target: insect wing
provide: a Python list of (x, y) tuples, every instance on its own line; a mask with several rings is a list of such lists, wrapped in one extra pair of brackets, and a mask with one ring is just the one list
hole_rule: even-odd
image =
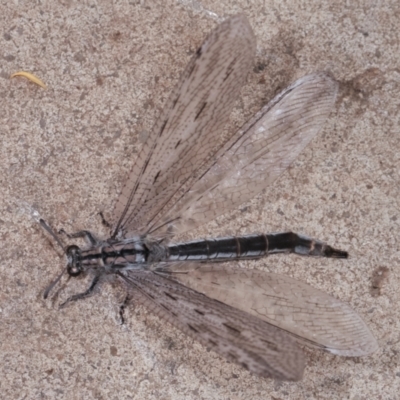
[(255, 316), (290, 333), (303, 342), (311, 346), (322, 348), (336, 355), (349, 356), (362, 356), (372, 353), (379, 348), (376, 340), (360, 316), (346, 304), (328, 294), (287, 276), (256, 270), (245, 269), (222, 264), (207, 264), (183, 263), (167, 266), (166, 271), (170, 273), (173, 278), (183, 284), (210, 297)]
[(269, 185), (292, 163), (318, 132), (326, 120), (334, 104), (337, 92), (337, 82), (322, 72), (303, 77), (284, 90), (262, 109), (241, 129), (233, 136), (219, 152), (212, 164), (196, 183), (181, 198), (171, 210), (154, 222), (150, 230), (161, 235), (166, 229), (176, 234), (182, 233), (214, 219), (218, 216), (237, 207), (242, 203), (252, 198)]
[(239, 14), (228, 19), (221, 24), (210, 34), (186, 68), (177, 86), (171, 95), (162, 113), (149, 137), (138, 155), (133, 168), (116, 204), (114, 212), (114, 235), (127, 236), (131, 233), (145, 233), (152, 219), (161, 214), (165, 204), (177, 202), (173, 199), (190, 184), (189, 179), (201, 173), (207, 163), (225, 142), (221, 134), (242, 86), (252, 65), (255, 52), (255, 36), (245, 16)]
[(147, 271), (133, 271), (121, 276), (132, 290), (133, 298), (141, 302), (154, 313), (204, 345), (231, 361), (240, 364), (251, 372), (261, 376), (284, 380), (301, 380), (305, 364), (304, 355), (298, 346), (296, 340), (282, 330), (247, 313), (210, 298), (196, 291), (167, 278)]

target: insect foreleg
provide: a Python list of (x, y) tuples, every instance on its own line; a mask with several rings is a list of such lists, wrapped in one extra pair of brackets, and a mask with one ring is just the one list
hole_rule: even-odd
[(86, 230), (79, 231), (75, 233), (70, 234), (68, 233), (63, 229), (62, 228), (59, 232), (60, 234), (64, 234), (69, 238), (83, 238), (87, 240), (88, 242), (89, 243), (94, 246), (98, 245), (100, 243), (98, 239), (94, 237), (94, 235), (90, 232)]
[(99, 282), (100, 280), (101, 275), (96, 275), (93, 279), (88, 289), (84, 292), (73, 295), (66, 300), (66, 301), (61, 304), (60, 303), (60, 308), (64, 308), (67, 304), (73, 301), (76, 301), (91, 296), (95, 288)]

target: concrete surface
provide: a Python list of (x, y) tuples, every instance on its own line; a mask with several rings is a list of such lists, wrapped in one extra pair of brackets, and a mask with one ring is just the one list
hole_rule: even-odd
[[(12, 399), (400, 399), (400, 252), (399, 248), (400, 228), (400, 108), (399, 31), (400, 3), (396, 1), (227, 1), (90, 1), (30, 2), (0, 1), (0, 136), (1, 140), (0, 253), (0, 294), (1, 398)], [(74, 231), (84, 228), (107, 235), (96, 212), (109, 212), (140, 142), (152, 125), (170, 91), (190, 57), (219, 18), (241, 11), (248, 16), (258, 40), (256, 64), (234, 112), (231, 128), (239, 126), (279, 90), (301, 76), (317, 70), (330, 71), (341, 84), (338, 101), (323, 131), (274, 186), (240, 210), (197, 232), (198, 237), (228, 233), (291, 230), (307, 234), (351, 252), (348, 261), (309, 259), (291, 256), (271, 257), (253, 265), (296, 277), (349, 303), (365, 320), (379, 341), (380, 351), (369, 357), (356, 359), (336, 357), (319, 351), (307, 351), (307, 366), (303, 382), (282, 383), (252, 376), (241, 368), (226, 361), (154, 317), (139, 305), (129, 310), (127, 327), (118, 325), (118, 305), (123, 295), (116, 285), (105, 285), (98, 295), (60, 311), (56, 308), (61, 299), (85, 286), (83, 279), (65, 286), (58, 299), (42, 300), (43, 289), (61, 270), (65, 261), (30, 216), (29, 207), (34, 207), (56, 229)], [(46, 91), (23, 78), (8, 79), (11, 73), (22, 70), (34, 73), (49, 86)], [(377, 268), (388, 268), (389, 274), (378, 292), (371, 290)]]

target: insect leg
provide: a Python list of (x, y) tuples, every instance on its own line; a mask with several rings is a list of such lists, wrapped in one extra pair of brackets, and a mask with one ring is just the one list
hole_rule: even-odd
[(120, 306), (119, 313), (121, 324), (122, 325), (126, 324), (125, 323), (125, 319), (124, 315), (125, 309), (128, 304), (131, 300), (131, 296), (127, 293), (123, 302)]
[(58, 232), (61, 234), (65, 234), (68, 238), (83, 238), (87, 240), (90, 244), (94, 246), (99, 244), (99, 241), (94, 237), (92, 233), (86, 230), (79, 231), (75, 233), (71, 234), (67, 233), (64, 229), (62, 229)]
[(113, 227), (112, 226), (112, 224), (108, 222), (105, 218), (103, 214), (103, 212), (99, 212), (98, 215), (100, 216), (102, 224), (106, 227), (109, 228)]
[(88, 289), (84, 292), (73, 295), (70, 297), (58, 307), (63, 308), (67, 305), (67, 304), (73, 301), (75, 301), (88, 297), (93, 293), (94, 289), (99, 282), (100, 280), (101, 275), (96, 275), (93, 279)]

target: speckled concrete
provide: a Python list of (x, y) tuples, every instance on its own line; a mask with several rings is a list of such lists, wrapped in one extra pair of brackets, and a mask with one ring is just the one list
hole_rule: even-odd
[[(400, 270), (400, 173), (400, 142), (399, 1), (350, 1), (269, 1), (147, 1), (95, 1), (25, 2), (0, 1), (0, 139), (1, 186), (0, 197), (0, 298), (1, 398), (12, 399), (397, 399), (400, 392)], [(54, 228), (75, 231), (84, 228), (107, 235), (96, 213), (103, 210), (107, 215), (143, 136), (149, 131), (165, 100), (192, 53), (216, 23), (216, 18), (242, 11), (248, 16), (258, 40), (256, 64), (232, 118), (231, 130), (240, 125), (279, 90), (297, 78), (317, 70), (328, 70), (341, 82), (338, 101), (323, 131), (273, 187), (240, 210), (196, 232), (200, 235), (288, 230), (309, 234), (350, 252), (348, 261), (309, 259), (291, 256), (271, 257), (254, 265), (301, 279), (348, 302), (361, 314), (379, 341), (380, 349), (375, 355), (362, 359), (340, 358), (318, 351), (308, 351), (306, 373), (301, 383), (282, 383), (256, 377), (216, 355), (150, 315), (140, 305), (129, 310), (127, 327), (118, 325), (117, 313), (122, 294), (116, 285), (104, 285), (102, 292), (90, 299), (58, 311), (58, 301), (86, 284), (83, 280), (67, 285), (57, 300), (43, 301), (41, 293), (65, 263), (29, 214), (29, 207), (35, 207)], [(9, 79), (9, 74), (21, 70), (32, 72), (46, 82), (47, 91), (22, 78)], [(390, 273), (378, 292), (371, 290), (375, 270), (386, 266)]]

